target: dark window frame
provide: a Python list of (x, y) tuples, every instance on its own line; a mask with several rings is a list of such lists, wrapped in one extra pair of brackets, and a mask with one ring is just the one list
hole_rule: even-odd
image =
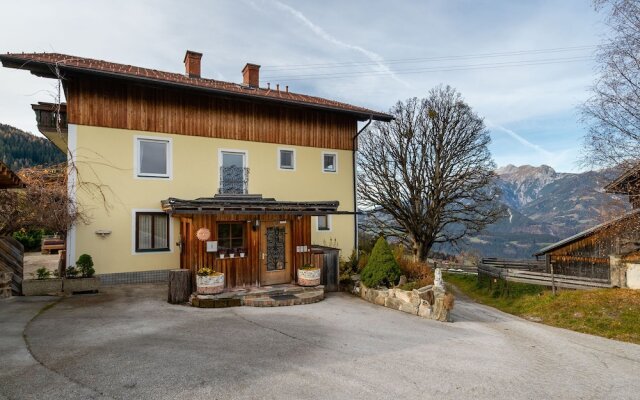
[[(246, 223), (241, 221), (222, 221), (216, 223), (216, 234), (218, 245), (218, 250), (226, 250), (235, 249), (239, 248), (247, 250), (246, 244), (247, 242), (246, 234), (247, 236)], [(225, 247), (221, 246), (220, 229), (221, 225), (229, 225), (229, 230), (228, 228), (229, 235), (224, 239), (229, 241), (229, 244), (233, 244), (233, 240), (241, 238), (242, 240), (242, 245), (240, 246)], [(233, 236), (232, 233), (231, 225), (237, 225), (241, 226), (242, 230), (241, 236)]]
[[(138, 253), (161, 252), (165, 252), (170, 251), (170, 224), (171, 226), (169, 215), (163, 212), (141, 212), (135, 212), (135, 252)], [(151, 248), (147, 249), (141, 249), (139, 244), (140, 232), (140, 216), (144, 216), (148, 215), (152, 216), (151, 221)], [(159, 248), (154, 248), (155, 243), (155, 216), (163, 216), (167, 218), (166, 230), (167, 238), (167, 247)]]

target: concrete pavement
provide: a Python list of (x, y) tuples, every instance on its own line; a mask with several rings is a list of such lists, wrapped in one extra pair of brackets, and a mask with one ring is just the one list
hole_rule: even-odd
[[(636, 398), (640, 390), (640, 346), (582, 334), (529, 322), (465, 300), (457, 300), (453, 324), (431, 321), (370, 304), (346, 294), (331, 294), (325, 301), (311, 305), (275, 308), (200, 309), (167, 304), (164, 285), (131, 285), (107, 288), (103, 294), (68, 297), (41, 314), (26, 326), (25, 337), (32, 353), (17, 350), (19, 360), (0, 376), (0, 392), (7, 398), (48, 398), (205, 399), (290, 399), (491, 398), (519, 399), (540, 398), (586, 399), (612, 398)], [(2, 349), (19, 347), (22, 338), (19, 327), (32, 314), (37, 313), (38, 305), (17, 301), (10, 304), (0, 303), (0, 345)]]

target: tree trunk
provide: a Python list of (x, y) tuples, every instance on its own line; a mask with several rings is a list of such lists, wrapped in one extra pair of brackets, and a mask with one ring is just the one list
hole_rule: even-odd
[(192, 292), (190, 270), (186, 269), (169, 270), (168, 287), (168, 302), (173, 304), (184, 303), (188, 301)]

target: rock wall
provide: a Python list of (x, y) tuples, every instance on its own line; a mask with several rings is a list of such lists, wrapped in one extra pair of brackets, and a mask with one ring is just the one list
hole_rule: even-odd
[(453, 307), (453, 296), (447, 293), (442, 286), (431, 285), (409, 291), (403, 290), (398, 288), (386, 289), (387, 288), (378, 289), (368, 288), (360, 283), (354, 287), (354, 293), (359, 295), (364, 299), (374, 304), (416, 315), (424, 318), (447, 322), (453, 322), (451, 318), (451, 311)]

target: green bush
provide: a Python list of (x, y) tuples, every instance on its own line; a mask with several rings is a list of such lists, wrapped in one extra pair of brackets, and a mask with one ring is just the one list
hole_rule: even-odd
[(66, 268), (65, 275), (68, 278), (73, 278), (77, 277), (78, 273), (79, 273), (78, 269), (74, 266), (70, 266)]
[(41, 267), (36, 270), (36, 278), (40, 280), (49, 279), (51, 275), (51, 273), (48, 269), (44, 267)]
[(76, 265), (79, 271), (82, 275), (82, 277), (88, 278), (92, 277), (95, 273), (95, 269), (93, 268), (94, 264), (90, 255), (86, 254), (82, 254), (77, 260)]
[(20, 229), (22, 230), (17, 231), (12, 234), (12, 237), (21, 243), (24, 247), (24, 251), (38, 251), (41, 246), (42, 236), (46, 234), (46, 231), (42, 229), (32, 230)]
[(361, 273), (361, 279), (363, 284), (368, 287), (389, 286), (396, 283), (401, 275), (401, 271), (389, 246), (384, 238), (380, 237), (377, 241), (373, 249), (366, 265)]

